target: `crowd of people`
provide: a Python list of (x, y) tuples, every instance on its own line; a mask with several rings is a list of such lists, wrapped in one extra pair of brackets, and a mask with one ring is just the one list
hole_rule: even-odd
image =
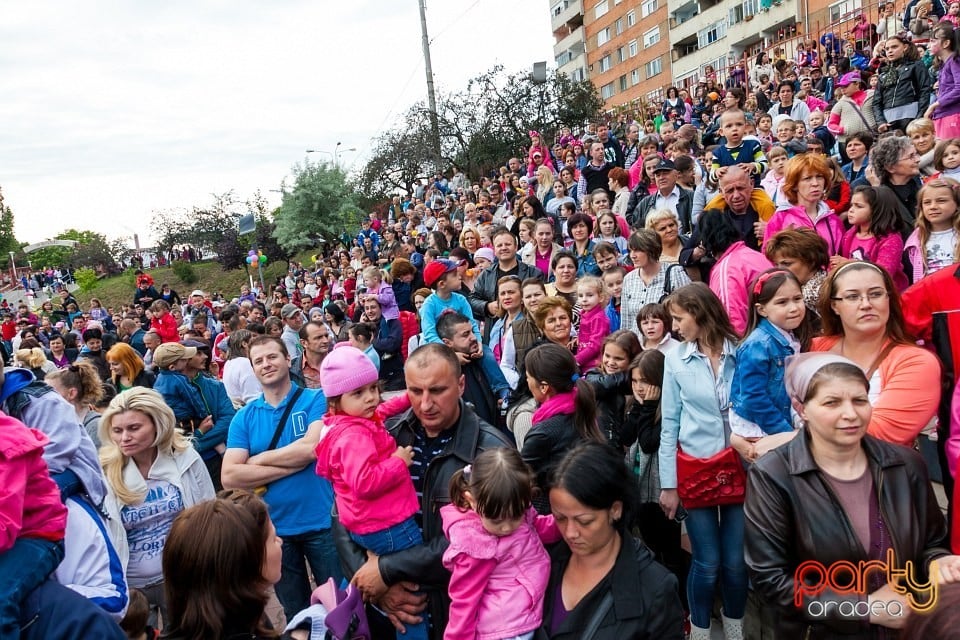
[[(956, 310), (960, 309), (960, 155), (953, 6), (930, 9), (923, 0), (906, 9), (930, 29), (903, 35), (896, 19), (884, 26), (872, 60), (861, 60), (873, 33), (820, 59), (812, 42), (796, 65), (759, 59), (740, 85), (704, 85), (717, 94), (701, 118), (685, 93), (672, 89), (655, 120), (561, 129), (554, 145), (532, 130), (529, 147), (491, 175), (438, 174), (367, 218), (345, 241), (289, 268), (269, 289), (182, 295), (141, 270), (131, 303), (107, 309), (96, 298), (82, 305), (67, 292), (35, 309), (23, 303), (0, 325), (9, 361), (1, 381), (0, 473), (8, 482), (0, 568), (31, 566), (30, 572), (0, 571), (0, 637), (68, 637), (78, 623), (101, 637), (244, 638), (375, 637), (527, 639), (680, 638), (808, 637), (831, 638), (949, 637), (960, 585), (960, 527), (952, 510), (960, 435)], [(272, 590), (289, 626), (281, 630), (266, 614)], [(329, 582), (350, 586), (342, 605), (324, 596)], [(915, 48), (926, 33), (929, 68)], [(945, 487), (946, 516), (933, 484)]]

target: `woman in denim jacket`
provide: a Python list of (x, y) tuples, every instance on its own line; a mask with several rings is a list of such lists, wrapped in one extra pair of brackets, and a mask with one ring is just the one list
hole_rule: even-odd
[[(737, 336), (719, 299), (704, 283), (694, 283), (678, 288), (664, 303), (673, 320), (673, 328), (682, 336), (684, 343), (666, 355), (661, 406), (662, 417), (659, 455), (661, 488), (660, 503), (668, 519), (675, 519), (680, 504), (678, 487), (677, 466), (678, 446), (686, 453), (697, 458), (709, 458), (729, 447), (729, 398), (735, 368)], [(691, 545), (692, 562), (687, 584), (692, 640), (709, 639), (713, 603), (718, 588), (723, 602), (723, 625), (726, 638), (742, 638), (742, 624), (747, 594), (747, 575), (743, 552), (744, 521), (742, 503), (715, 507), (689, 508), (686, 523)]]

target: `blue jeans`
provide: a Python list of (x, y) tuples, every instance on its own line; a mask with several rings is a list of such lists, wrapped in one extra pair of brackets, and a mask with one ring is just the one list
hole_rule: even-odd
[(307, 563), (317, 585), (323, 584), (328, 578), (333, 577), (338, 586), (343, 580), (343, 575), (330, 529), (316, 531), (294, 535), (282, 535), (282, 572), (280, 581), (275, 585), (275, 592), (284, 609), (285, 616), (288, 621), (300, 611), (310, 606), (311, 591)]
[(690, 509), (686, 524), (691, 546), (692, 556), (691, 566), (687, 582), (687, 592), (691, 624), (704, 629), (710, 626), (716, 587), (719, 579), (724, 616), (740, 620), (744, 614), (747, 596), (748, 581), (744, 555), (744, 518), (742, 505), (727, 505), (727, 506)]
[(498, 398), (510, 392), (510, 387), (493, 353), (492, 349), (488, 346), (483, 346), (483, 356), (480, 361), (481, 370), (489, 383), (492, 390)]
[[(368, 534), (362, 534), (350, 533), (351, 538), (362, 547), (373, 552), (378, 555), (385, 555), (413, 547), (422, 544), (422, 534), (414, 518), (410, 517), (402, 522), (383, 530)], [(406, 634), (398, 632), (396, 636), (398, 640), (429, 640), (429, 624), (425, 611), (422, 620), (419, 624), (406, 625)]]
[(20, 607), (24, 598), (46, 580), (63, 560), (64, 554), (64, 543), (32, 538), (21, 538), (16, 540), (12, 548), (0, 555), (0, 640), (17, 640), (20, 636)]

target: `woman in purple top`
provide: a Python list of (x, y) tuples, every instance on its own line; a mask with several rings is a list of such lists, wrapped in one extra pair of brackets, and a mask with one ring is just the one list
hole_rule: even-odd
[(942, 65), (939, 71), (937, 95), (937, 99), (927, 110), (925, 115), (934, 120), (937, 139), (946, 139), (960, 136), (960, 62), (958, 40), (958, 33), (954, 27), (948, 23), (942, 23), (937, 26), (930, 42), (930, 50), (940, 61)]

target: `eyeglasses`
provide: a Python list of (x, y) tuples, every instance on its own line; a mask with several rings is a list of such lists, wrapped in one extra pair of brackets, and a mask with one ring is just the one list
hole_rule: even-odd
[(832, 300), (844, 302), (851, 305), (860, 304), (864, 299), (872, 304), (880, 301), (888, 297), (888, 292), (880, 289), (874, 289), (865, 293), (855, 292), (850, 292), (838, 297), (831, 297)]
[(900, 161), (911, 160), (915, 160), (920, 158), (920, 154), (915, 151), (912, 153), (904, 156), (900, 158)]

